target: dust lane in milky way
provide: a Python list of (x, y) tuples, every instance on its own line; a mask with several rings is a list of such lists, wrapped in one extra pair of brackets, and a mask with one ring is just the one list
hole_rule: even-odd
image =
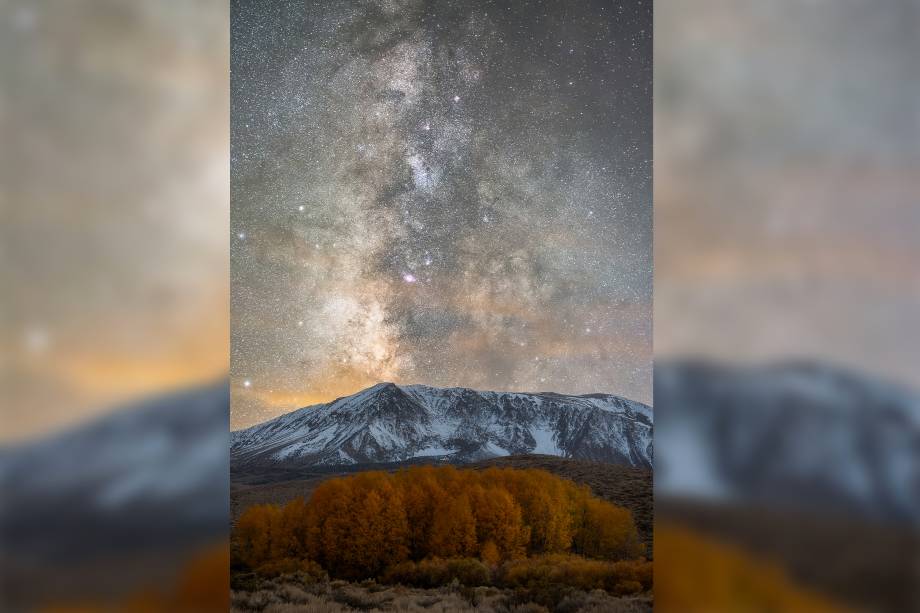
[(310, 403), (329, 400), (383, 380), (500, 390), (616, 393), (644, 402), (651, 401), (651, 2), (432, 2), (395, 0), (336, 2), (233, 2), (231, 27), (232, 191), (231, 231), (233, 427), (242, 427)]

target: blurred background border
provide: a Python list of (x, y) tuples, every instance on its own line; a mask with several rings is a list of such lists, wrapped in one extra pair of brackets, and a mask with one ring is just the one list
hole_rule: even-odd
[[(660, 610), (916, 610), (920, 603), (917, 528), (920, 517), (920, 267), (920, 150), (920, 80), (917, 75), (920, 4), (915, 0), (697, 0), (655, 2), (656, 597)], [(0, 586), (5, 610), (112, 603), (167, 610), (226, 610), (228, 285), (229, 145), (228, 4), (214, 1), (4, 0), (0, 4), (0, 215), (2, 427), (0, 431)]]

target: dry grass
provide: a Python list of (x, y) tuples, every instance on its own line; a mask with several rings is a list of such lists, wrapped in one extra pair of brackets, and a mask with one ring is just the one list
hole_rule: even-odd
[(237, 613), (328, 613), (344, 611), (396, 611), (408, 613), (461, 613), (470, 612), (493, 613), (649, 613), (653, 608), (649, 597), (617, 598), (598, 589), (591, 592), (573, 591), (552, 609), (532, 602), (522, 602), (522, 594), (490, 587), (466, 588), (455, 586), (432, 589), (421, 589), (398, 586), (382, 586), (370, 581), (359, 584), (335, 581), (304, 584), (291, 577), (265, 581), (254, 591), (235, 590), (232, 594), (231, 611)]

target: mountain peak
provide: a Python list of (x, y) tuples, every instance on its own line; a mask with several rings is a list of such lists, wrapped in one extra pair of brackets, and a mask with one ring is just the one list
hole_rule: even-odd
[(368, 390), (381, 390), (399, 388), (399, 386), (392, 382), (381, 382), (365, 389)]

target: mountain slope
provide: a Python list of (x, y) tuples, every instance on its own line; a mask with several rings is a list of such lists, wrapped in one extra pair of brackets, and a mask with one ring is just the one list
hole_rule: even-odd
[(611, 395), (570, 396), (550, 393), (539, 394), (482, 392), (464, 388), (437, 388), (418, 385), (400, 386), (390, 383), (382, 383), (331, 403), (307, 407), (255, 426), (231, 433), (231, 459), (235, 465), (268, 464), (328, 465), (397, 462), (420, 458), (441, 458), (459, 462), (524, 453), (538, 453), (645, 467), (652, 464), (652, 411), (648, 406)]

